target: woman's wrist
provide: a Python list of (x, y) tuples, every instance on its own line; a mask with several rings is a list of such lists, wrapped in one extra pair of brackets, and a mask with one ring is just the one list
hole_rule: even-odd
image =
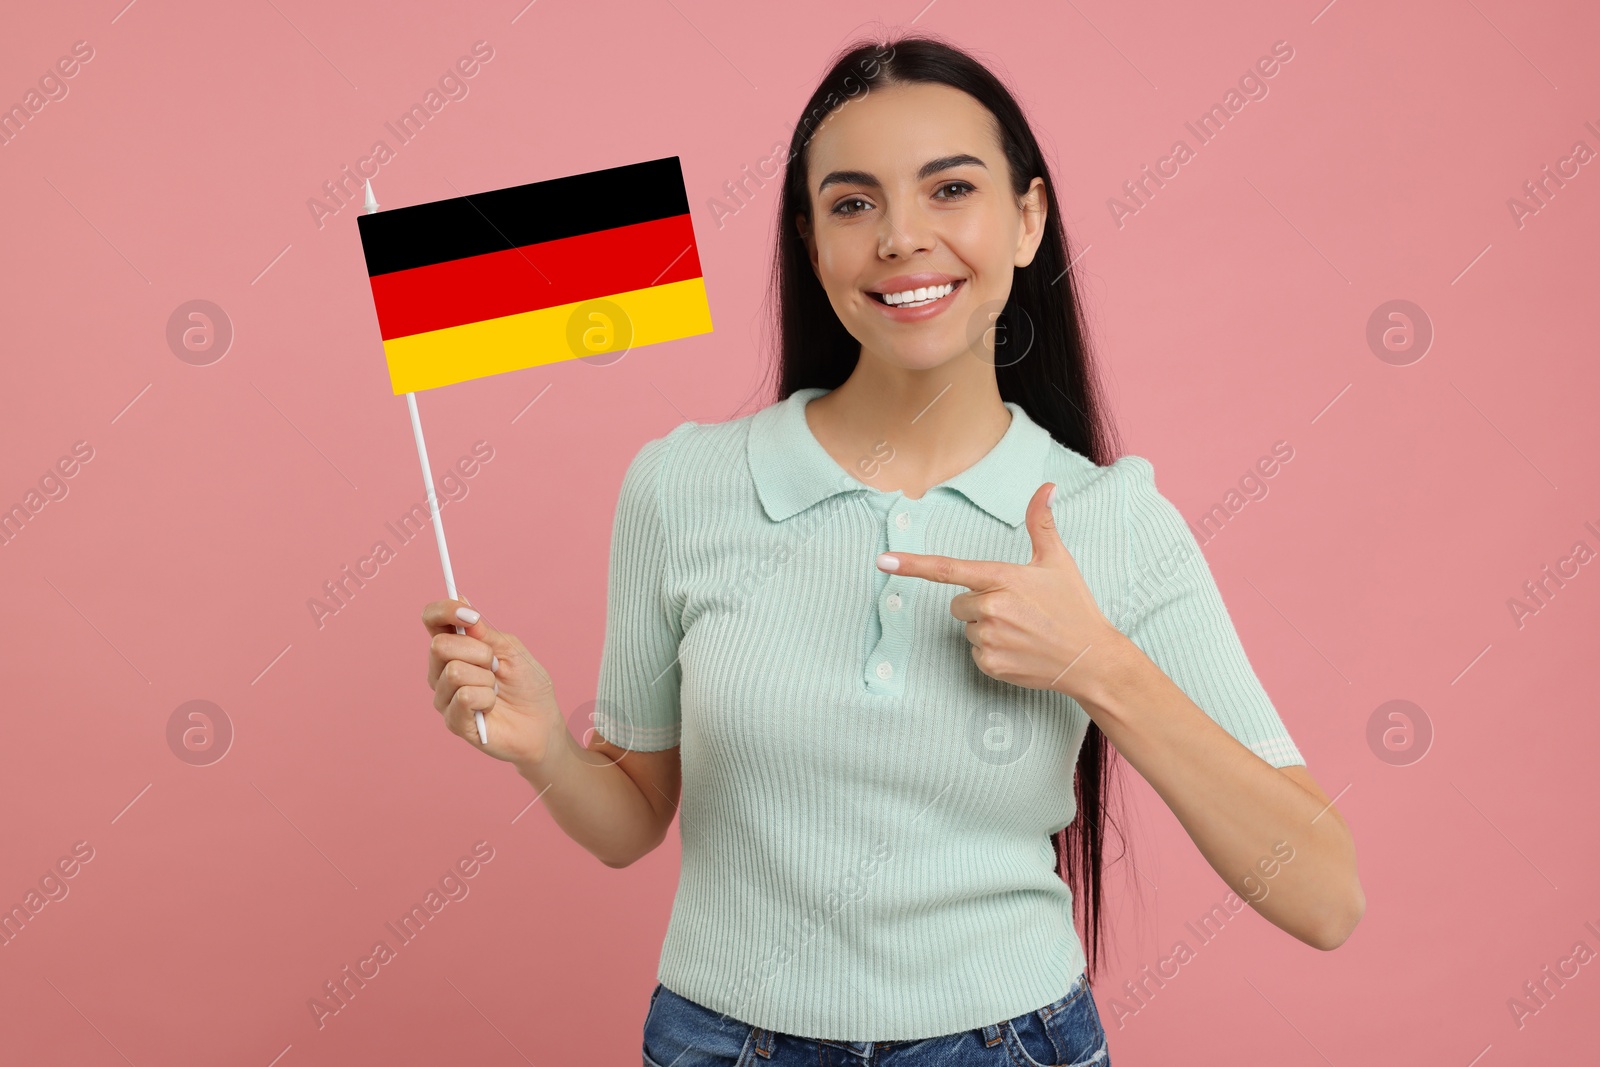
[(1114, 711), (1120, 704), (1118, 697), (1127, 692), (1137, 680), (1140, 673), (1150, 662), (1141, 649), (1119, 630), (1107, 623), (1104, 634), (1079, 654), (1050, 688), (1054, 691), (1070, 697), (1088, 710), (1091, 706), (1098, 710)]
[(555, 718), (544, 725), (545, 735), (536, 739), (529, 752), (517, 758), (513, 762), (519, 774), (537, 788), (542, 789), (559, 774), (562, 762), (571, 756), (576, 744), (563, 720)]

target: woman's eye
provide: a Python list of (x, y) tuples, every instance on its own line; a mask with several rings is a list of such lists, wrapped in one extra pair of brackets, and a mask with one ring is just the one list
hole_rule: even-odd
[[(954, 188), (956, 195), (937, 197), (946, 201), (964, 198), (975, 189), (970, 184), (962, 181), (952, 181), (941, 184), (937, 189), (941, 193)], [(831, 212), (835, 215), (845, 217), (850, 217), (863, 212), (865, 208), (858, 210), (849, 210), (849, 205), (860, 204), (870, 207), (869, 203), (860, 197), (849, 197), (835, 205)]]

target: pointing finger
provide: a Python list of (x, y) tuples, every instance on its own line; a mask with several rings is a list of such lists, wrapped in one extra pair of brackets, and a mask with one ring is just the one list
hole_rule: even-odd
[(962, 585), (974, 590), (990, 588), (1001, 584), (1004, 565), (993, 561), (969, 560), (937, 555), (901, 552), (879, 554), (878, 567), (886, 572), (925, 579), (941, 583)]

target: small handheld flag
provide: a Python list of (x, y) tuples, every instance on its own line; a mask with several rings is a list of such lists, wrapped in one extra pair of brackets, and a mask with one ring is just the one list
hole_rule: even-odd
[(713, 330), (679, 157), (664, 158), (358, 216), (358, 226), (394, 394), (423, 390), (529, 367), (631, 349)]
[[(524, 368), (634, 348), (713, 331), (679, 158), (675, 156), (380, 212), (368, 180), (363, 210), (357, 221), (394, 394), (405, 394), (449, 599), (458, 599), (414, 392)], [(489, 744), (484, 713), (474, 710), (479, 742)]]

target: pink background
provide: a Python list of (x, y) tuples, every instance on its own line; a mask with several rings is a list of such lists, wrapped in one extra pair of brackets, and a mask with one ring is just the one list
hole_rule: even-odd
[[(1520, 1028), (1506, 1003), (1582, 942), (1600, 952), (1600, 861), (1595, 846), (1598, 565), (1590, 563), (1519, 629), (1506, 602), (1600, 526), (1593, 326), (1600, 163), (1590, 162), (1520, 228), (1506, 203), (1580, 141), (1600, 149), (1595, 6), (1574, 3), (1121, 5), (1117, 3), (756, 6), (701, 0), (627, 4), (211, 3), (26, 4), (0, 37), (0, 103), (16, 102), (80, 39), (95, 55), (0, 153), (6, 211), (0, 505), (16, 504), (81, 439), (94, 455), (0, 555), (8, 729), (0, 758), (0, 905), (16, 904), (80, 840), (95, 856), (0, 954), (0, 1060), (82, 1064), (633, 1063), (677, 874), (677, 837), (628, 870), (608, 870), (558, 830), (520, 777), (445, 732), (426, 689), (421, 605), (444, 594), (432, 537), (412, 542), (320, 629), (306, 605), (423, 493), (403, 401), (390, 392), (351, 207), (316, 225), (306, 202), (350, 165), (478, 39), (494, 56), (373, 181), (386, 209), (673, 154), (682, 158), (716, 330), (598, 367), (572, 361), (419, 395), (436, 469), (487, 440), (495, 451), (444, 513), (460, 589), (549, 666), (566, 709), (592, 699), (601, 643), (608, 540), (620, 474), (641, 443), (684, 420), (725, 420), (767, 404), (762, 316), (775, 186), (719, 225), (710, 203), (786, 136), (830, 53), (862, 32), (926, 29), (979, 52), (1013, 83), (1050, 154), (1125, 445), (1154, 462), (1162, 491), (1193, 521), (1282, 439), (1295, 455), (1205, 549), (1253, 661), (1318, 778), (1354, 828), (1368, 912), (1343, 948), (1320, 954), (1246, 910), (1120, 1027), (1122, 988), (1227, 892), (1157, 796), (1131, 772), (1137, 873), (1114, 867), (1115, 954), (1095, 993), (1117, 1063), (1566, 1063), (1593, 1046), (1600, 964), (1589, 963)], [(320, 1030), (306, 1005), (479, 840), (495, 850), (469, 888)], [(1106, 204), (1281, 39), (1295, 55), (1165, 189), (1119, 228)], [(168, 749), (167, 720), (190, 699), (220, 705), (237, 734), (221, 762), (191, 767)], [(167, 318), (192, 298), (220, 304), (236, 332), (224, 359), (194, 367), (167, 347)], [(1419, 304), (1436, 333), (1426, 356), (1403, 367), (1379, 360), (1365, 340), (1369, 316), (1395, 298)], [(1435, 732), (1427, 755), (1381, 758), (1366, 734), (1375, 709), (1394, 698), (1415, 702)]]

